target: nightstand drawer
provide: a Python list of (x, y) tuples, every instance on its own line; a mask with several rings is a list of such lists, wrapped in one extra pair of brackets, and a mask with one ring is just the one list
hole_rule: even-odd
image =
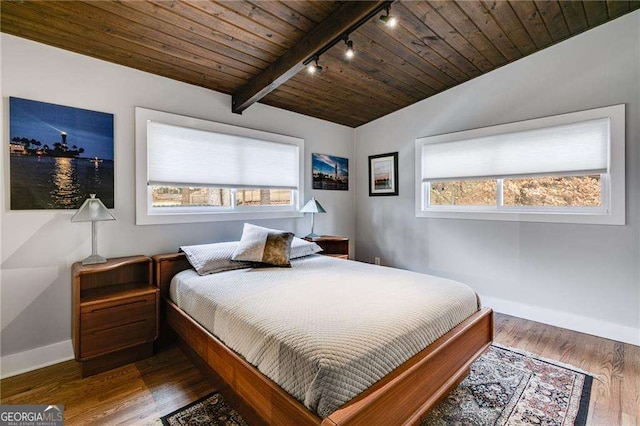
[(97, 303), (81, 307), (81, 334), (112, 326), (123, 325), (139, 319), (151, 319), (155, 318), (156, 298), (155, 294), (141, 296), (128, 298), (115, 301), (110, 301), (102, 303)]
[(82, 333), (82, 341), (80, 351), (81, 358), (85, 358), (113, 351), (118, 349), (153, 340), (156, 334), (156, 325), (155, 318), (141, 318), (136, 320), (130, 319), (127, 323), (115, 326), (110, 324), (101, 329), (96, 329)]
[(141, 296), (83, 306), (81, 310), (81, 339), (80, 357), (84, 358), (155, 339), (156, 333), (156, 294), (150, 294)]
[[(87, 303), (83, 303), (80, 308), (80, 312), (84, 319), (84, 314), (90, 314), (99, 315), (102, 313), (109, 312), (109, 315), (126, 315), (126, 311), (131, 310), (135, 310), (139, 308), (150, 304), (155, 305), (156, 301), (156, 292), (150, 292), (147, 294), (136, 296), (122, 297), (118, 299)], [(109, 318), (109, 321), (116, 319), (114, 318)]]

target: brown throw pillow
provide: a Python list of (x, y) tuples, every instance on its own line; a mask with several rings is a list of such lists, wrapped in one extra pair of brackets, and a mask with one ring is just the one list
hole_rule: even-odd
[(294, 235), (293, 233), (265, 228), (245, 223), (241, 240), (233, 255), (232, 260), (237, 261), (256, 262), (283, 267), (290, 267), (290, 257), (291, 245)]

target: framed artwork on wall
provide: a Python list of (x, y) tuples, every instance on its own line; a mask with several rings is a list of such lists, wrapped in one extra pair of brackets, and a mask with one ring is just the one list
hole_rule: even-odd
[(348, 166), (349, 159), (335, 156), (313, 153), (312, 156), (312, 188), (326, 190), (348, 190), (349, 181)]
[(369, 196), (396, 196), (399, 194), (398, 187), (398, 152), (369, 156)]
[(10, 210), (57, 209), (77, 209), (91, 194), (95, 194), (107, 208), (114, 208), (114, 118), (112, 114), (11, 97), (9, 101), (10, 203)]

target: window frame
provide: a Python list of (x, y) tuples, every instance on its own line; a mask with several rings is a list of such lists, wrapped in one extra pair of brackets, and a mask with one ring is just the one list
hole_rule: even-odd
[(297, 190), (291, 190), (292, 196), (292, 204), (283, 205), (266, 205), (246, 206), (237, 204), (237, 191), (241, 188), (227, 188), (230, 192), (230, 206), (176, 206), (154, 207), (153, 202), (152, 191), (148, 191), (149, 200), (147, 205), (148, 211), (155, 215), (172, 214), (195, 214), (212, 213), (216, 214), (223, 213), (248, 212), (261, 212), (290, 211), (297, 210)]
[[(304, 199), (304, 139), (252, 129), (154, 110), (136, 107), (135, 112), (136, 212), (136, 225), (144, 225), (194, 223), (216, 221), (230, 221), (302, 217), (300, 201)], [(275, 206), (236, 206), (233, 199), (231, 207), (216, 206), (153, 207), (151, 187), (148, 183), (147, 156), (147, 121), (155, 121), (178, 126), (274, 142), (292, 144), (298, 146), (298, 190), (292, 190), (293, 196), (292, 204)], [(231, 197), (235, 197), (234, 190)]]
[[(497, 220), (531, 222), (546, 222), (588, 224), (625, 225), (625, 104), (612, 106), (534, 119), (464, 131), (419, 138), (415, 139), (415, 217), (483, 220)], [(608, 173), (601, 174), (602, 196), (602, 207), (508, 206), (501, 205), (501, 178), (497, 178), (497, 202), (495, 206), (432, 206), (427, 204), (430, 194), (430, 182), (422, 182), (422, 146), (428, 143), (443, 143), (507, 133), (538, 129), (606, 117), (610, 117), (610, 129)]]

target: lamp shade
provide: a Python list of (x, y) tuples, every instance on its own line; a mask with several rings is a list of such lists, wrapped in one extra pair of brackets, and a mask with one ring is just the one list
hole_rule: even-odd
[(115, 218), (98, 198), (95, 198), (95, 194), (90, 194), (90, 198), (86, 199), (77, 212), (71, 217), (71, 222), (77, 222), (100, 221), (115, 220)]
[(305, 204), (300, 211), (300, 212), (305, 213), (326, 213), (326, 211), (318, 201), (313, 198)]

